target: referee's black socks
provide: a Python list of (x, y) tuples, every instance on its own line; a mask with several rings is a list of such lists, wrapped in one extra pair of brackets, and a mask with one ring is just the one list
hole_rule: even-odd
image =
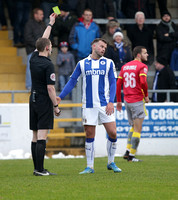
[(37, 168), (36, 153), (36, 146), (37, 142), (31, 142), (31, 150), (34, 167), (34, 170), (38, 169)]
[(36, 149), (36, 153), (37, 165), (37, 169), (40, 173), (41, 172), (44, 170), (43, 164), (44, 166), (44, 160), (46, 145), (46, 140), (37, 140)]

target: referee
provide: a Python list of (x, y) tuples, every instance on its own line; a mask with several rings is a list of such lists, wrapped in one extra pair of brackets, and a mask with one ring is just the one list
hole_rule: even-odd
[[(54, 66), (48, 56), (50, 56), (52, 52), (52, 46), (51, 41), (47, 38), (49, 38), (51, 32), (52, 26), (55, 22), (57, 15), (53, 13), (50, 16), (50, 21), (48, 25), (43, 34), (42, 38), (39, 38), (36, 42), (36, 49), (32, 55), (30, 61), (30, 66), (32, 82), (32, 87), (30, 99), (30, 128), (33, 132), (33, 136), (31, 146), (32, 155), (33, 159), (34, 166), (34, 170), (33, 174), (37, 176), (42, 176), (55, 175), (57, 174), (52, 173), (45, 169), (43, 164), (44, 162), (46, 143), (47, 134), (49, 129), (53, 129), (53, 125), (54, 115), (58, 116), (60, 115), (60, 111), (56, 99), (56, 92), (54, 87), (55, 83), (55, 79)], [(54, 109), (54, 114), (53, 113)]]

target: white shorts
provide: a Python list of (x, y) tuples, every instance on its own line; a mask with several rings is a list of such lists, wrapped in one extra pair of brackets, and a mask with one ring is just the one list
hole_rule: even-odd
[(104, 107), (87, 108), (83, 108), (83, 125), (91, 125), (95, 126), (99, 124), (107, 123), (115, 121), (115, 117), (114, 113), (110, 115), (107, 115), (105, 110), (106, 108), (106, 106), (102, 106)]

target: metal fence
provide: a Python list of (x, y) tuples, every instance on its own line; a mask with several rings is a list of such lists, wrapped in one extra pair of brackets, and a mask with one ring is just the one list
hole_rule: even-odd
[[(135, 20), (136, 19), (117, 19), (117, 21), (121, 24), (134, 24), (136, 23)], [(145, 22), (143, 23), (148, 24), (159, 24), (161, 20), (162, 19), (145, 19)], [(98, 24), (106, 24), (108, 23), (108, 19), (103, 19), (99, 18), (101, 19), (94, 19), (92, 20)], [(176, 24), (178, 24), (178, 19), (170, 19)]]
[[(173, 93), (177, 93), (178, 95), (178, 89), (173, 90), (173, 89), (169, 89), (164, 90), (148, 90), (149, 95), (151, 93), (166, 93), (167, 97), (167, 101), (170, 102), (170, 94)], [(0, 94), (3, 93), (10, 93), (11, 95), (11, 103), (14, 103), (14, 97), (15, 93), (29, 93), (29, 90), (11, 90), (13, 91), (9, 90), (0, 90)], [(80, 95), (78, 95), (75, 93), (73, 93), (73, 102), (76, 103), (81, 103), (81, 93), (80, 91)], [(122, 92), (123, 94), (123, 91)]]

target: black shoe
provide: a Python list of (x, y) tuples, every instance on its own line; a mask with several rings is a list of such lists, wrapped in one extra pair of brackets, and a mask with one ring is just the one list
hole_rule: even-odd
[(128, 158), (128, 162), (141, 162), (143, 161), (134, 157), (136, 156), (129, 156)]
[(129, 151), (127, 149), (123, 157), (124, 159), (128, 159), (129, 157)]
[(34, 176), (37, 171), (36, 169), (35, 169), (34, 169), (33, 174)]
[(46, 172), (50, 174), (48, 175), (58, 175), (55, 173), (50, 172), (46, 169), (42, 170)]
[(34, 172), (35, 176), (49, 176), (50, 175), (49, 172), (48, 172), (44, 170), (42, 172), (36, 171)]

